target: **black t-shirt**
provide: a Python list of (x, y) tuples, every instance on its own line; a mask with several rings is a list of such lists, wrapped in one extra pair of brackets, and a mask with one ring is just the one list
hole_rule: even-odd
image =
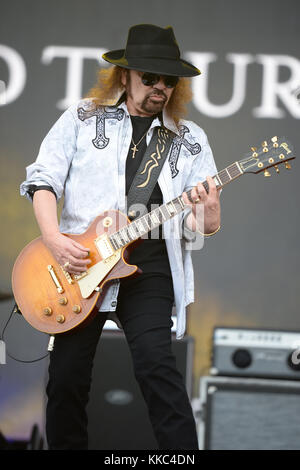
[[(138, 265), (144, 273), (162, 273), (171, 276), (169, 261), (163, 233), (163, 226), (162, 226), (148, 233), (142, 243), (134, 249), (130, 256), (130, 263)], [(149, 117), (131, 116), (133, 131), (133, 142), (138, 145), (134, 158), (132, 158), (134, 145), (131, 143), (126, 162), (126, 195), (127, 195), (134, 177), (139, 167), (147, 147), (145, 134), (151, 125), (154, 117)], [(159, 205), (163, 204), (163, 195), (157, 182), (147, 205), (148, 212)]]

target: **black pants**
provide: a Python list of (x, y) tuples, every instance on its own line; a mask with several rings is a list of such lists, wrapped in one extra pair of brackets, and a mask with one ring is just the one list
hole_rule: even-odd
[[(137, 278), (122, 281), (118, 299), (117, 313), (125, 333), (132, 357), (135, 375), (147, 405), (152, 426), (160, 449), (198, 449), (196, 429), (192, 411), (181, 374), (177, 371), (175, 358), (171, 350), (171, 314), (173, 302), (173, 291), (171, 278), (161, 275), (151, 275), (143, 274)], [(92, 366), (97, 344), (108, 314), (99, 313), (92, 322), (85, 327), (66, 334), (56, 336), (54, 349), (50, 356), (49, 379), (47, 389), (48, 401), (46, 419), (46, 430), (49, 449), (87, 449), (88, 445), (86, 408), (91, 382)], [(102, 419), (99, 415), (99, 427)]]

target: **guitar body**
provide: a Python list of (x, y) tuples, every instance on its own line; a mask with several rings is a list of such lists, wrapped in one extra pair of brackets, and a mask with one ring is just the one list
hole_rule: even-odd
[[(63, 333), (83, 324), (97, 313), (101, 304), (110, 281), (134, 275), (141, 272), (137, 266), (128, 264), (126, 261), (131, 250), (140, 240), (134, 241), (128, 246), (116, 251), (109, 259), (104, 259), (94, 240), (105, 238), (131, 222), (126, 215), (116, 210), (109, 210), (97, 217), (83, 234), (64, 234), (89, 249), (91, 262), (87, 272), (91, 271), (91, 275), (87, 274), (82, 280), (77, 280), (61, 267), (43, 242), (41, 237), (34, 240), (23, 249), (16, 260), (12, 274), (12, 286), (15, 299), (19, 309), (26, 320), (36, 329), (46, 333), (53, 334)], [(81, 285), (84, 282), (88, 289), (87, 294), (83, 298)], [(96, 288), (90, 288), (90, 284)]]

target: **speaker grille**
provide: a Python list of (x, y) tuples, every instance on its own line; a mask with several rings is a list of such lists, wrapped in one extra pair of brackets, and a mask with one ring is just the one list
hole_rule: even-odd
[(208, 379), (205, 383), (207, 393), (205, 407), (205, 431), (204, 448), (215, 450), (300, 450), (300, 444), (299, 436), (300, 430), (300, 385), (293, 382), (292, 385), (286, 381), (258, 380), (251, 380), (251, 384), (247, 378), (234, 381), (227, 379), (223, 383)]

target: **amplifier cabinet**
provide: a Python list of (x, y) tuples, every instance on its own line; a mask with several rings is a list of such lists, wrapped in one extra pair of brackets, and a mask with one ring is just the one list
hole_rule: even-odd
[(291, 381), (264, 379), (217, 377), (206, 376), (200, 379), (200, 394), (196, 416), (200, 449), (211, 450), (300, 450), (300, 382)]
[(274, 378), (290, 380), (300, 380), (300, 333), (288, 331), (249, 329), (216, 327), (213, 334), (212, 366), (210, 371), (211, 375), (248, 377), (269, 378)]

